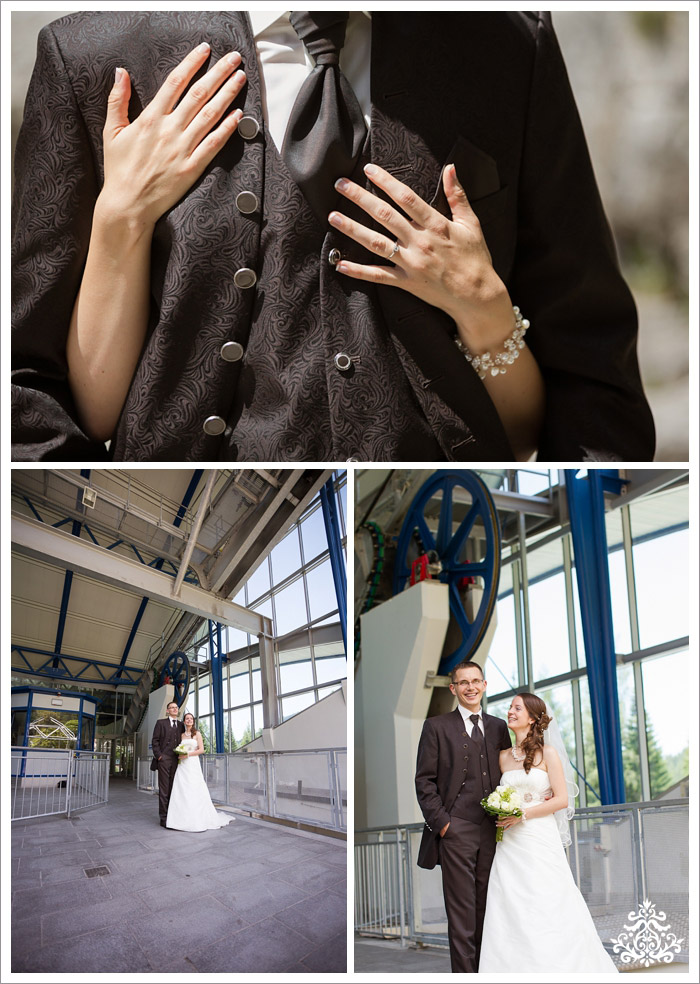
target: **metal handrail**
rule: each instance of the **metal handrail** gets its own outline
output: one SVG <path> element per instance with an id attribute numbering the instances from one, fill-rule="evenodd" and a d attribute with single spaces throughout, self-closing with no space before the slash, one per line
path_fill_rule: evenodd
<path id="1" fill-rule="evenodd" d="M 342 759 L 348 753 L 345 747 L 334 746 L 318 749 L 251 750 L 241 749 L 231 753 L 211 753 L 200 756 L 204 774 L 214 801 L 249 814 L 277 818 L 315 827 L 345 832 L 347 828 L 347 802 L 346 783 L 342 780 L 347 763 Z M 312 779 L 317 785 L 309 785 L 309 778 L 280 775 L 279 763 L 286 758 L 307 757 L 324 758 L 326 765 L 324 786 L 321 774 Z M 140 791 L 153 792 L 157 789 L 157 772 L 150 772 L 150 759 L 139 759 L 137 763 L 137 785 Z M 253 775 L 239 767 L 245 763 L 255 766 Z"/>
<path id="2" fill-rule="evenodd" d="M 621 920 L 620 929 L 633 906 L 638 909 L 645 900 L 660 897 L 665 910 L 669 904 L 684 927 L 687 916 L 688 874 L 677 865 L 666 865 L 655 848 L 660 833 L 649 825 L 655 817 L 676 815 L 683 831 L 689 812 L 689 799 L 670 799 L 580 808 L 572 820 L 572 843 L 566 851 L 574 879 L 600 921 L 599 932 L 606 948 L 612 949 L 612 932 L 602 928 L 613 918 Z M 421 821 L 416 823 L 358 828 L 355 833 L 355 930 L 362 935 L 396 939 L 404 946 L 410 942 L 447 946 L 446 921 L 437 874 L 416 867 L 417 842 L 425 826 Z M 682 839 L 673 843 L 676 854 L 682 855 L 686 848 Z M 682 962 L 688 958 L 686 941 L 677 958 Z M 620 882 L 620 870 L 627 870 L 627 880 Z M 611 871 L 618 871 L 617 881 L 609 881 Z M 687 936 L 687 930 L 678 936 Z"/>
<path id="3" fill-rule="evenodd" d="M 77 811 L 105 803 L 108 799 L 109 765 L 109 753 L 92 751 L 88 749 L 65 749 L 37 746 L 11 746 L 12 820 L 24 820 L 41 816 L 58 815 L 70 816 Z M 50 771 L 39 765 L 42 760 L 51 762 Z"/>

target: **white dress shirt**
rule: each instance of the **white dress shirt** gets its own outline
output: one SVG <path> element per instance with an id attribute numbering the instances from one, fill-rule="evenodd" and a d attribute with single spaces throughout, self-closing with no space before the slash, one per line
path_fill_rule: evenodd
<path id="1" fill-rule="evenodd" d="M 303 82 L 314 67 L 314 63 L 290 23 L 288 11 L 248 11 L 256 47 L 262 82 L 263 114 L 270 134 L 277 148 L 281 149 L 292 108 Z M 371 20 L 368 12 L 350 12 L 346 33 L 346 40 L 340 54 L 340 66 L 354 91 L 369 127 L 371 106 L 370 77 Z"/>
<path id="2" fill-rule="evenodd" d="M 460 704 L 457 704 L 458 708 L 468 730 L 470 738 L 475 724 L 470 720 L 471 712 Z M 478 712 L 478 726 L 482 734 L 485 736 L 482 712 L 481 707 Z"/>

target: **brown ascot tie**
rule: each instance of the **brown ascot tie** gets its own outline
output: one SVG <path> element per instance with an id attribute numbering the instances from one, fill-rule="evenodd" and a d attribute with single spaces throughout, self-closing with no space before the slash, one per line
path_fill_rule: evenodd
<path id="1" fill-rule="evenodd" d="M 290 12 L 290 23 L 315 62 L 315 66 L 302 85 L 291 112 L 281 153 L 294 178 L 324 226 L 336 200 L 334 184 L 339 177 L 352 175 L 366 135 L 365 122 L 358 100 L 339 66 L 339 55 L 344 43 L 348 12 L 296 12 Z"/>

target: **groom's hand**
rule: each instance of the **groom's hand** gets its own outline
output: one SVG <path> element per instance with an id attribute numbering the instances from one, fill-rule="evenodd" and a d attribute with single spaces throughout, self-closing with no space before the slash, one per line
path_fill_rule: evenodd
<path id="1" fill-rule="evenodd" d="M 444 837 L 450 825 L 450 821 L 441 829 L 440 834 L 440 838 Z"/>

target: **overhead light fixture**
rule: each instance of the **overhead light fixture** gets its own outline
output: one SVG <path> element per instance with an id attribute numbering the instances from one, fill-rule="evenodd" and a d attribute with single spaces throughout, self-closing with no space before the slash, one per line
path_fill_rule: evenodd
<path id="1" fill-rule="evenodd" d="M 95 490 L 89 487 L 83 487 L 82 502 L 85 507 L 88 508 L 94 509 L 97 501 L 97 495 Z"/>

